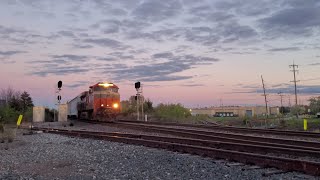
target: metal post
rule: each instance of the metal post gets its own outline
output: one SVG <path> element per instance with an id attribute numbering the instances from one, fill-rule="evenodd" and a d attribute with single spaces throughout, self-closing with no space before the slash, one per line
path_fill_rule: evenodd
<path id="1" fill-rule="evenodd" d="M 137 119 L 139 122 L 139 98 L 140 100 L 139 95 L 137 92 L 137 101 L 136 99 L 137 105 Z"/>
<path id="2" fill-rule="evenodd" d="M 142 95 L 141 100 L 141 108 L 142 112 L 141 114 L 141 118 L 143 121 L 144 113 L 144 99 Z"/>
<path id="3" fill-rule="evenodd" d="M 55 112 L 56 104 L 57 98 L 56 100 L 57 96 L 57 93 L 56 86 L 54 86 L 54 106 L 53 111 L 54 109 L 53 114 L 54 112 L 54 117 L 53 121 L 55 122 Z"/>
<path id="4" fill-rule="evenodd" d="M 141 99 L 142 103 L 141 104 L 142 108 L 141 106 L 142 112 L 141 118 L 142 117 L 141 119 L 143 120 L 144 114 L 144 102 L 143 89 L 143 83 L 141 86 L 141 91 L 142 97 Z"/>

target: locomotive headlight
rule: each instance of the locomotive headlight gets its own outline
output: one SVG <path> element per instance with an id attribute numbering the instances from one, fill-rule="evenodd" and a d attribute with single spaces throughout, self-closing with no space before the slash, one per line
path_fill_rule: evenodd
<path id="1" fill-rule="evenodd" d="M 98 84 L 99 86 L 108 87 L 115 86 L 111 83 L 102 83 Z"/>
<path id="2" fill-rule="evenodd" d="M 105 106 L 103 105 L 105 104 L 101 104 L 101 107 Z"/>
<path id="3" fill-rule="evenodd" d="M 114 104 L 113 105 L 114 108 L 118 108 L 120 106 L 116 103 Z"/>

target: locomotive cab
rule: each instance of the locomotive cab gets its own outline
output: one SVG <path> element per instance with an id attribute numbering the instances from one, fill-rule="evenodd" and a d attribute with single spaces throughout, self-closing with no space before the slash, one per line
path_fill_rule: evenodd
<path id="1" fill-rule="evenodd" d="M 80 118 L 84 118 L 104 121 L 113 120 L 117 117 L 116 116 L 120 113 L 120 95 L 118 91 L 119 89 L 115 84 L 111 83 L 101 83 L 101 82 L 89 87 L 89 90 L 85 92 L 80 95 L 81 102 L 78 105 L 78 117 Z"/>

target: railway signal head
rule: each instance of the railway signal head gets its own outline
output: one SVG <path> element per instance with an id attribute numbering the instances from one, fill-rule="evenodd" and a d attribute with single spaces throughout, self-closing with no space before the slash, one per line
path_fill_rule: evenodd
<path id="1" fill-rule="evenodd" d="M 57 98 L 60 102 L 61 99 L 61 95 L 58 95 Z"/>
<path id="2" fill-rule="evenodd" d="M 58 89 L 60 90 L 62 86 L 62 81 L 58 81 Z"/>
<path id="3" fill-rule="evenodd" d="M 136 82 L 135 84 L 135 88 L 138 89 L 140 88 L 141 84 L 140 82 Z"/>

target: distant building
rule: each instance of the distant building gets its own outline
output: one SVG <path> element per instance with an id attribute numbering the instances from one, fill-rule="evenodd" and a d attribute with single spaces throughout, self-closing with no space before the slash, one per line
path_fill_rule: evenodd
<path id="1" fill-rule="evenodd" d="M 242 117 L 249 116 L 247 117 L 259 116 L 263 116 L 266 114 L 266 110 L 264 106 L 255 106 L 251 107 L 241 106 L 225 106 L 223 107 L 215 107 L 198 109 L 198 108 L 190 110 L 192 115 L 196 116 L 197 115 L 205 115 L 221 117 L 238 117 L 236 116 Z M 268 115 L 276 115 L 280 114 L 280 108 L 278 107 L 268 107 Z"/>

